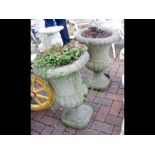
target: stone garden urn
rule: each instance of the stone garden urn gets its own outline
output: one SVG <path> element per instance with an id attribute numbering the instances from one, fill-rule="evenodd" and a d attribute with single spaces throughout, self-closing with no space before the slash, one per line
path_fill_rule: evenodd
<path id="1" fill-rule="evenodd" d="M 110 78 L 106 75 L 104 74 L 104 70 L 109 66 L 111 61 L 110 60 L 109 51 L 111 44 L 118 40 L 119 38 L 118 32 L 117 31 L 106 28 L 102 28 L 98 29 L 97 27 L 91 27 L 89 28 L 81 29 L 77 34 L 76 38 L 79 42 L 84 44 L 88 46 L 88 50 L 90 57 L 90 58 L 86 66 L 88 66 L 86 67 L 92 71 L 93 71 L 93 76 L 89 77 L 87 81 L 86 82 L 89 88 L 95 89 L 98 90 L 104 90 L 109 86 L 110 82 Z"/>
<path id="2" fill-rule="evenodd" d="M 59 45 L 63 46 L 63 42 L 61 37 L 60 32 L 64 27 L 62 26 L 52 26 L 54 27 L 43 28 L 39 29 L 38 34 L 40 41 L 41 39 L 42 45 L 42 51 L 44 51 L 44 49 L 48 49 L 49 48 L 53 45 L 56 44 L 61 44 Z"/>
<path id="3" fill-rule="evenodd" d="M 84 96 L 88 91 L 87 87 L 83 84 L 80 72 L 81 69 L 85 66 L 89 59 L 89 55 L 87 51 L 85 51 L 79 58 L 79 59 L 75 61 L 71 64 L 56 68 L 47 70 L 46 75 L 47 73 L 46 77 L 43 75 L 33 66 L 34 74 L 36 74 L 44 78 L 44 79 L 47 78 L 48 80 L 51 84 L 54 90 L 55 94 L 56 103 L 58 104 L 65 109 L 61 117 L 63 123 L 67 126 L 74 128 L 79 129 L 83 128 L 87 126 L 90 120 L 93 113 L 93 108 L 88 105 L 83 104 Z"/>

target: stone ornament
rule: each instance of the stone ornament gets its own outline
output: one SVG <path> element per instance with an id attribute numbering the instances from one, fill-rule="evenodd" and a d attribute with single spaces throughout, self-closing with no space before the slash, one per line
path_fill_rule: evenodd
<path id="1" fill-rule="evenodd" d="M 93 113 L 93 108 L 88 105 L 83 105 L 84 95 L 88 93 L 88 91 L 87 87 L 83 84 L 80 72 L 81 69 L 85 66 L 89 59 L 89 55 L 87 51 L 85 51 L 79 58 L 79 59 L 75 61 L 71 64 L 53 69 L 51 69 L 47 70 L 47 77 L 39 72 L 38 69 L 33 67 L 34 71 L 34 74 L 38 75 L 45 79 L 46 78 L 48 79 L 52 86 L 54 90 L 56 102 L 58 104 L 65 109 L 64 113 L 63 113 L 61 118 L 63 123 L 67 126 L 74 128 L 79 129 L 83 128 L 87 126 L 90 120 Z"/>
<path id="2" fill-rule="evenodd" d="M 88 46 L 88 50 L 90 57 L 90 58 L 86 66 L 87 66 L 87 68 L 94 72 L 93 76 L 88 79 L 87 83 L 89 88 L 90 88 L 98 90 L 104 90 L 108 87 L 110 83 L 110 79 L 104 74 L 104 70 L 110 65 L 111 60 L 109 54 L 109 50 L 112 43 L 116 42 L 119 38 L 119 36 L 118 31 L 109 29 L 110 28 L 100 28 L 100 30 L 102 30 L 110 34 L 110 36 L 105 38 L 87 38 L 81 35 L 88 30 L 88 28 L 84 28 L 86 29 L 81 29 L 77 34 L 76 38 L 79 42 L 84 44 Z"/>

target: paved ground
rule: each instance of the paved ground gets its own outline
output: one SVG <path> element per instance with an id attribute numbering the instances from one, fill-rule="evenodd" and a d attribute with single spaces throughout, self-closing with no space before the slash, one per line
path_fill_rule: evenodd
<path id="1" fill-rule="evenodd" d="M 93 115 L 89 124 L 86 128 L 81 130 L 77 130 L 70 128 L 64 126 L 61 122 L 60 118 L 62 113 L 61 108 L 57 107 L 55 103 L 52 109 L 48 109 L 38 112 L 31 112 L 31 134 L 34 135 L 40 135 L 38 134 L 45 135 L 119 135 L 121 130 L 122 121 L 124 116 L 124 108 L 122 98 L 123 100 L 124 94 L 124 90 L 123 86 L 121 82 L 121 78 L 124 72 L 124 62 L 119 60 L 118 58 L 115 59 L 111 59 L 113 60 L 113 62 L 106 71 L 106 73 L 109 73 L 111 77 L 112 81 L 111 85 L 106 91 L 102 92 L 95 91 L 93 90 L 89 90 L 87 103 L 91 105 L 93 107 L 94 111 Z M 81 70 L 83 80 L 84 79 L 88 79 L 87 78 L 91 73 L 87 68 L 83 68 L 82 72 Z M 116 52 L 120 51 L 119 47 Z M 110 54 L 112 53 L 111 51 Z"/>

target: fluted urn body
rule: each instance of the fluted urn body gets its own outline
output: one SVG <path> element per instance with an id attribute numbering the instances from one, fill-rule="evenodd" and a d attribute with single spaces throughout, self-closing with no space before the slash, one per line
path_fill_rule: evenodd
<path id="1" fill-rule="evenodd" d="M 93 71 L 93 75 L 92 76 L 88 78 L 87 83 L 89 88 L 92 88 L 98 90 L 104 90 L 109 86 L 110 82 L 110 78 L 104 74 L 104 70 L 110 65 L 111 60 L 109 54 L 110 45 L 119 39 L 119 35 L 117 31 L 115 30 L 111 30 L 107 28 L 100 28 L 100 31 L 103 31 L 109 35 L 105 37 L 106 38 L 100 36 L 100 38 L 93 38 L 85 37 L 83 34 L 89 30 L 89 28 L 84 28 L 86 29 L 79 30 L 78 34 L 77 34 L 76 38 L 79 42 L 84 44 L 88 46 L 88 50 L 90 57 L 90 58 L 86 66 L 89 70 Z"/>

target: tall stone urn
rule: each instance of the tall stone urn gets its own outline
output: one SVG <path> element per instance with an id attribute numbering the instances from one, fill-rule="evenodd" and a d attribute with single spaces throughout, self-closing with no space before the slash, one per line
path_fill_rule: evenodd
<path id="1" fill-rule="evenodd" d="M 65 109 L 61 117 L 63 123 L 67 126 L 78 129 L 85 128 L 88 124 L 90 120 L 93 113 L 93 108 L 88 105 L 83 104 L 84 96 L 87 92 L 88 91 L 87 87 L 83 84 L 81 76 L 79 71 L 85 66 L 88 61 L 89 57 L 89 55 L 87 51 L 85 51 L 79 58 L 79 59 L 75 61 L 71 64 L 56 68 L 47 70 L 47 77 L 46 77 L 40 73 L 38 69 L 33 66 L 34 72 L 34 74 L 36 74 L 44 78 L 44 79 L 47 78 L 51 84 L 53 88 L 55 93 L 56 103 L 58 104 Z"/>
<path id="2" fill-rule="evenodd" d="M 88 85 L 88 87 L 93 89 L 100 90 L 104 90 L 109 86 L 110 82 L 110 78 L 106 75 L 104 74 L 104 70 L 110 65 L 111 59 L 110 61 L 109 51 L 111 44 L 118 40 L 119 39 L 119 35 L 117 31 L 106 28 L 101 28 L 99 29 L 95 27 L 92 28 L 87 28 L 79 30 L 79 31 L 77 34 L 76 39 L 80 42 L 88 46 L 88 50 L 90 57 L 90 58 L 86 66 L 88 66 L 86 67 L 92 71 L 93 71 L 93 75 L 86 81 Z"/>

